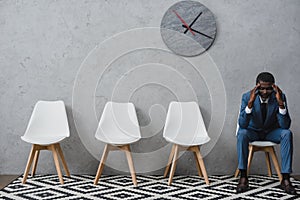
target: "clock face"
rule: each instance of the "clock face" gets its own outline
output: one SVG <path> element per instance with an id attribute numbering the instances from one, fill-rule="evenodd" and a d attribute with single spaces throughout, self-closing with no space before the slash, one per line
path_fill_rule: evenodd
<path id="1" fill-rule="evenodd" d="M 200 54 L 207 50 L 211 46 L 214 41 L 216 34 L 217 29 L 216 26 L 216 22 L 213 14 L 210 10 L 200 3 L 195 1 L 181 1 L 171 6 L 164 15 L 160 25 L 162 38 L 166 45 L 170 49 L 175 53 L 179 55 L 186 56 L 195 56 Z"/>

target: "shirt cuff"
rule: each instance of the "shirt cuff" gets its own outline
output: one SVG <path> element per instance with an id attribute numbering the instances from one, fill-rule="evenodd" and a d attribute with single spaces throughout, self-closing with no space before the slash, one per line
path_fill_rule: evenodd
<path id="1" fill-rule="evenodd" d="M 287 113 L 287 109 L 285 108 L 283 109 L 279 108 L 279 112 L 281 115 L 285 115 Z"/>
<path id="2" fill-rule="evenodd" d="M 251 114 L 252 111 L 252 107 L 250 110 L 250 107 L 249 109 L 247 105 L 245 109 L 246 114 Z"/>

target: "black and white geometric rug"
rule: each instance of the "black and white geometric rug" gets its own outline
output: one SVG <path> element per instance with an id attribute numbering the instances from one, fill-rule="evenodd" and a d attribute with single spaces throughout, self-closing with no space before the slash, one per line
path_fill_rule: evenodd
<path id="1" fill-rule="evenodd" d="M 130 176 L 114 176 L 102 175 L 98 185 L 93 185 L 94 175 L 71 175 L 72 178 L 64 177 L 65 184 L 60 184 L 57 175 L 37 175 L 32 178 L 28 178 L 26 184 L 21 183 L 22 177 L 20 177 L 4 188 L 0 192 L 0 199 L 11 200 L 25 199 L 36 200 L 46 199 L 45 200 L 61 199 L 68 200 L 92 200 L 96 199 L 111 200 L 137 200 L 141 199 L 152 200 L 192 200 L 205 199 L 209 200 L 232 199 L 248 199 L 255 200 L 264 199 L 273 200 L 284 199 L 291 200 L 300 199 L 300 197 L 286 194 L 279 187 L 279 179 L 275 176 L 271 177 L 259 175 L 251 175 L 249 178 L 251 189 L 245 193 L 239 194 L 235 194 L 235 188 L 239 179 L 232 176 L 209 176 L 210 185 L 206 185 L 203 179 L 197 176 L 174 176 L 173 182 L 171 186 L 167 185 L 168 179 L 161 176 L 137 175 L 138 186 L 133 185 Z M 300 192 L 300 182 L 293 179 L 293 184 L 297 189 L 298 195 Z"/>

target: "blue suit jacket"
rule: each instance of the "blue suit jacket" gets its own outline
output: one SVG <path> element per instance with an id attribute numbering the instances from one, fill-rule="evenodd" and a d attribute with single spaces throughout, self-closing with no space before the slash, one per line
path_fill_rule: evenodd
<path id="1" fill-rule="evenodd" d="M 275 96 L 275 92 L 272 93 L 269 98 L 268 102 L 266 119 L 264 123 L 263 122 L 261 110 L 260 105 L 261 105 L 259 97 L 259 95 L 257 95 L 255 101 L 254 101 L 252 110 L 251 114 L 246 114 L 245 109 L 247 105 L 250 98 L 250 91 L 242 95 L 242 101 L 240 111 L 239 120 L 239 124 L 240 128 L 243 128 L 252 130 L 258 132 L 268 132 L 277 128 L 289 129 L 290 127 L 291 121 L 288 110 L 287 106 L 287 102 L 286 98 L 284 94 L 282 94 L 282 98 L 285 103 L 285 106 L 287 110 L 287 114 L 283 115 L 279 113 L 279 107 Z"/>

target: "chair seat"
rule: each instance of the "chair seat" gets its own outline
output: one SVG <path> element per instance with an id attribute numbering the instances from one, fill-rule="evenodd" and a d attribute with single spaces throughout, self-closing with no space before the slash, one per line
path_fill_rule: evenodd
<path id="1" fill-rule="evenodd" d="M 277 144 L 270 141 L 253 141 L 255 142 L 251 142 L 250 145 L 252 145 L 262 147 L 272 146 L 276 146 Z"/>
<path id="2" fill-rule="evenodd" d="M 65 136 L 52 136 L 54 137 L 48 136 L 40 136 L 32 137 L 34 136 L 29 137 L 25 135 L 26 136 L 21 136 L 21 139 L 26 142 L 33 144 L 44 145 L 48 145 L 57 143 L 61 141 L 67 137 Z"/>
<path id="3" fill-rule="evenodd" d="M 112 134 L 110 134 L 106 132 L 104 136 L 104 133 L 95 135 L 95 138 L 105 143 L 111 144 L 114 145 L 121 145 L 130 144 L 135 142 L 139 140 L 141 138 L 139 137 L 135 137 L 119 131 L 118 135 Z"/>
<path id="4" fill-rule="evenodd" d="M 165 139 L 169 142 L 183 146 L 189 146 L 202 145 L 210 141 L 210 138 L 208 137 L 196 137 L 192 139 L 187 137 L 181 137 L 184 135 L 180 135 L 182 136 L 174 138 L 168 137 L 165 136 Z"/>

